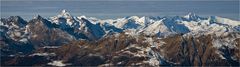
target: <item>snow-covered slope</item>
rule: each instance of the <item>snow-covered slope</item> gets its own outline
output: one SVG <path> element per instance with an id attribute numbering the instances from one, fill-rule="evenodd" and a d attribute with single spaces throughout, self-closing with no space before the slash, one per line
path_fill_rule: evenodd
<path id="1" fill-rule="evenodd" d="M 190 13 L 184 16 L 178 16 L 168 17 L 170 16 L 162 17 L 153 17 L 141 16 L 143 17 L 135 16 L 131 16 L 122 18 L 114 19 L 108 19 L 104 20 L 92 17 L 87 17 L 83 15 L 81 16 L 76 17 L 71 15 L 68 11 L 64 10 L 62 10 L 59 15 L 52 17 L 48 18 L 49 22 L 52 22 L 45 25 L 51 26 L 55 28 L 59 28 L 65 31 L 74 37 L 78 39 L 84 39 L 95 40 L 99 39 L 106 34 L 110 32 L 113 32 L 118 33 L 126 31 L 131 32 L 134 34 L 144 33 L 146 35 L 151 35 L 168 34 L 172 33 L 176 34 L 197 33 L 208 34 L 218 32 L 216 33 L 233 32 L 239 32 L 240 30 L 240 21 L 237 21 L 229 19 L 216 16 L 212 16 L 205 18 L 206 17 L 201 17 L 193 13 Z M 1 19 L 1 26 L 7 27 L 11 26 L 12 27 L 20 25 L 23 29 L 27 22 L 22 19 L 18 16 L 16 16 L 16 19 L 19 19 L 20 23 L 14 24 L 9 25 L 9 23 L 6 23 L 7 19 Z M 11 19 L 13 19 L 13 17 L 8 18 Z"/>
<path id="2" fill-rule="evenodd" d="M 158 20 L 160 21 L 157 21 L 151 24 L 145 28 L 144 29 L 144 33 L 151 35 L 153 35 L 159 33 L 164 33 L 171 32 L 171 30 L 166 27 L 166 24 L 165 26 L 162 20 Z"/>
<path id="3" fill-rule="evenodd" d="M 211 18 L 215 18 L 215 22 L 217 23 L 224 24 L 232 26 L 239 26 L 240 25 L 239 21 L 232 20 L 227 18 L 217 17 L 219 16 L 215 16 Z"/>

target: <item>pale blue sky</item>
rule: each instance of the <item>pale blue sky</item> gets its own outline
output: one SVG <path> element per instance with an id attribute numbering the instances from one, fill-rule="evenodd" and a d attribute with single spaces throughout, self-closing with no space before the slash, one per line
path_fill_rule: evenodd
<path id="1" fill-rule="evenodd" d="M 72 15 L 77 16 L 83 15 L 100 18 L 104 19 L 122 17 L 134 15 L 141 16 L 174 16 L 178 15 L 182 16 L 185 15 L 190 12 L 196 13 L 198 15 L 206 17 L 207 16 L 219 16 L 228 18 L 236 20 L 239 20 L 239 0 L 213 0 L 209 1 L 205 0 L 180 0 L 182 1 L 176 0 L 172 0 L 168 1 L 164 0 L 150 0 L 152 1 L 142 0 L 138 1 L 134 0 L 128 1 L 130 0 L 113 0 L 115 1 L 109 0 L 93 0 L 89 1 L 81 0 L 82 1 L 76 0 L 66 1 L 62 0 L 58 0 L 50 1 L 46 0 L 42 1 L 36 0 L 20 0 L 22 1 L 14 0 L 1 0 L 1 17 L 7 17 L 15 15 L 21 16 L 26 19 L 30 19 L 37 15 L 38 14 L 44 17 L 49 17 L 57 15 L 62 9 L 65 9 L 69 11 Z"/>

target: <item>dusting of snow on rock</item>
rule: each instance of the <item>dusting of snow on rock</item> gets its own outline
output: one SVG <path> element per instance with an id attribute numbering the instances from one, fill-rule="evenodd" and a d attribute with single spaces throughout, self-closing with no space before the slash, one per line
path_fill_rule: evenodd
<path id="1" fill-rule="evenodd" d="M 215 39 L 213 42 L 213 47 L 219 48 L 223 46 L 226 46 L 230 48 L 237 48 L 237 45 L 236 47 L 234 40 L 237 38 L 226 38 L 222 39 L 218 38 L 220 39 Z"/>
<path id="2" fill-rule="evenodd" d="M 158 60 L 156 59 L 158 58 L 152 58 L 149 60 L 149 64 L 152 66 L 159 66 L 160 65 Z"/>
<path id="3" fill-rule="evenodd" d="M 19 41 L 25 43 L 29 42 L 28 41 L 28 39 L 26 38 L 22 38 L 24 39 L 20 39 Z"/>
<path id="4" fill-rule="evenodd" d="M 29 55 L 31 56 L 55 56 L 57 54 L 53 53 L 35 53 L 33 54 Z"/>
<path id="5" fill-rule="evenodd" d="M 42 48 L 59 48 L 61 46 L 45 46 Z"/>
<path id="6" fill-rule="evenodd" d="M 215 51 L 216 55 L 217 53 L 221 59 L 226 59 L 226 58 L 222 56 L 222 52 L 218 51 Z"/>
<path id="7" fill-rule="evenodd" d="M 47 65 L 58 66 L 63 67 L 64 66 L 71 65 L 69 64 L 64 64 L 62 60 L 56 60 L 52 62 L 47 63 L 49 64 Z"/>

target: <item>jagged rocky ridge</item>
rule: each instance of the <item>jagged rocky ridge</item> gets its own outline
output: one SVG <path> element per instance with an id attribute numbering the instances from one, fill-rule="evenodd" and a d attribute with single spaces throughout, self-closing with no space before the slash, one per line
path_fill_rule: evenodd
<path id="1" fill-rule="evenodd" d="M 110 19 L 104 20 L 91 17 L 80 16 L 78 17 L 73 16 L 65 10 L 63 10 L 56 16 L 48 18 L 44 18 L 39 15 L 35 17 L 30 21 L 26 21 L 19 16 L 12 16 L 8 18 L 1 18 L 0 28 L 1 38 L 0 37 L 1 51 L 1 65 L 8 66 L 22 65 L 25 66 L 47 66 L 51 65 L 58 66 L 183 66 L 190 66 L 194 65 L 201 66 L 239 66 L 240 56 L 239 52 L 240 42 L 240 21 L 236 21 L 215 16 L 211 16 L 207 18 L 201 17 L 192 13 L 182 17 L 181 16 L 167 17 L 150 17 L 142 16 L 144 17 L 133 16 L 116 19 Z"/>

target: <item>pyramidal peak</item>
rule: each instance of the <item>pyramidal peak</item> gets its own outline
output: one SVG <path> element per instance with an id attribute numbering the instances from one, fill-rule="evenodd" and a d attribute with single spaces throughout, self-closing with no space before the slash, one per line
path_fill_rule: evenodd
<path id="1" fill-rule="evenodd" d="M 183 17 L 185 18 L 189 18 L 187 19 L 191 18 L 194 18 L 198 16 L 194 13 L 191 12 L 189 13 L 188 14 Z"/>
<path id="2" fill-rule="evenodd" d="M 39 15 L 37 15 L 33 18 L 36 19 L 44 19 Z"/>
<path id="3" fill-rule="evenodd" d="M 65 13 L 68 12 L 64 9 L 63 8 L 62 13 Z"/>
<path id="4" fill-rule="evenodd" d="M 187 14 L 190 16 L 195 16 L 197 14 L 190 12 Z"/>
<path id="5" fill-rule="evenodd" d="M 207 19 L 205 18 L 203 18 L 199 16 L 194 13 L 190 13 L 192 12 L 189 13 L 186 15 L 182 17 L 186 19 L 189 21 L 198 21 L 203 19 Z"/>
<path id="6" fill-rule="evenodd" d="M 9 18 L 12 20 L 17 21 L 22 20 L 24 19 L 19 16 L 10 16 Z"/>
<path id="7" fill-rule="evenodd" d="M 58 17 L 71 18 L 72 16 L 71 15 L 67 10 L 63 9 L 59 15 L 58 16 Z"/>

